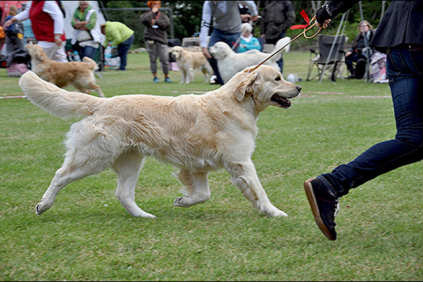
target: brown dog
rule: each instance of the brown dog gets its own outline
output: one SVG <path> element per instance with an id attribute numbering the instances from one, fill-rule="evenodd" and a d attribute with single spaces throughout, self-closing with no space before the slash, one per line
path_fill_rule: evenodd
<path id="1" fill-rule="evenodd" d="M 55 61 L 48 58 L 42 47 L 36 44 L 27 44 L 26 47 L 31 57 L 32 70 L 43 79 L 56 85 L 62 88 L 70 84 L 82 92 L 89 94 L 89 89 L 95 90 L 101 98 L 105 96 L 100 87 L 95 82 L 94 72 L 98 67 L 95 61 L 87 57 L 83 57 L 83 62 L 68 62 L 64 63 Z"/>

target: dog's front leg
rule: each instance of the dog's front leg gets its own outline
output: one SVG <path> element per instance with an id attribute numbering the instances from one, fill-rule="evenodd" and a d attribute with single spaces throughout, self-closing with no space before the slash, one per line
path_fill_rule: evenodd
<path id="1" fill-rule="evenodd" d="M 186 77 L 186 73 L 185 69 L 181 68 L 180 67 L 181 71 L 181 77 L 182 75 L 180 83 L 181 84 L 185 83 Z"/>
<path id="2" fill-rule="evenodd" d="M 246 198 L 252 203 L 253 207 L 270 217 L 278 217 L 287 216 L 287 214 L 280 210 L 275 207 L 270 201 L 258 178 L 254 165 L 250 159 L 249 161 L 245 162 L 231 163 L 227 163 L 225 166 L 227 170 L 231 175 L 231 179 L 232 183 L 238 187 Z"/>
<path id="3" fill-rule="evenodd" d="M 183 207 L 189 207 L 197 204 L 206 202 L 210 197 L 211 195 L 208 183 L 208 173 L 192 173 L 187 170 L 182 170 L 177 173 L 175 173 L 175 177 L 184 185 L 184 197 L 178 197 L 174 202 L 174 206 Z"/>

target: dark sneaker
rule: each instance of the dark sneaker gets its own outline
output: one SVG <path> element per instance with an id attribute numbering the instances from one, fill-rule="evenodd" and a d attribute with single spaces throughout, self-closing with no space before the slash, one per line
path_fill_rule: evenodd
<path id="1" fill-rule="evenodd" d="M 335 197 L 323 183 L 322 181 L 314 177 L 309 179 L 304 182 L 304 187 L 306 194 L 308 200 L 317 225 L 325 236 L 330 240 L 336 240 L 337 236 L 335 229 L 336 224 L 335 221 L 335 217 L 339 210 L 339 198 Z"/>

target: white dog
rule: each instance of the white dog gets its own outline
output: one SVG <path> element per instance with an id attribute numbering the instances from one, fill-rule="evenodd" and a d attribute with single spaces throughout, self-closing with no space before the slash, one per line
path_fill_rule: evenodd
<path id="1" fill-rule="evenodd" d="M 84 116 L 83 119 L 73 124 L 67 135 L 65 161 L 56 173 L 49 187 L 36 207 L 36 213 L 40 215 L 51 207 L 60 190 L 70 183 L 110 168 L 118 175 L 117 197 L 125 208 L 131 215 L 141 217 L 155 217 L 137 206 L 134 200 L 136 184 L 145 156 L 152 156 L 179 169 L 175 176 L 185 187 L 185 194 L 174 201 L 175 206 L 186 207 L 205 202 L 210 198 L 208 175 L 210 171 L 225 168 L 231 176 L 232 183 L 237 186 L 257 210 L 271 217 L 286 216 L 284 212 L 276 208 L 270 201 L 258 178 L 251 156 L 255 147 L 255 138 L 258 131 L 256 124 L 260 112 L 271 106 L 286 108 L 291 106 L 289 99 L 299 95 L 301 87 L 285 81 L 279 72 L 268 66 L 261 66 L 255 70 L 247 69 L 233 77 L 226 85 L 214 91 L 201 95 L 182 95 L 177 97 L 144 95 L 126 95 L 109 98 L 101 98 L 76 92 L 69 92 L 43 80 L 30 71 L 21 77 L 19 85 L 29 100 L 50 113 L 60 117 Z"/>
<path id="2" fill-rule="evenodd" d="M 223 81 L 226 83 L 232 77 L 239 72 L 247 67 L 257 65 L 270 56 L 270 54 L 257 51 L 240 53 L 236 53 L 232 50 L 230 46 L 224 42 L 216 42 L 209 50 L 211 55 L 217 60 L 219 72 Z M 265 63 L 265 65 L 269 65 L 279 71 L 281 70 L 276 62 L 281 58 L 281 52 L 280 52 Z M 284 39 L 280 39 L 277 43 L 272 53 L 278 50 L 286 44 Z"/>
<path id="3" fill-rule="evenodd" d="M 178 66 L 182 73 L 181 83 L 185 83 L 188 84 L 194 80 L 194 70 L 201 70 L 205 77 L 206 84 L 209 80 L 209 79 L 213 74 L 213 70 L 210 65 L 206 58 L 202 52 L 190 52 L 179 46 L 176 46 L 172 48 L 171 54 L 175 57 Z"/>

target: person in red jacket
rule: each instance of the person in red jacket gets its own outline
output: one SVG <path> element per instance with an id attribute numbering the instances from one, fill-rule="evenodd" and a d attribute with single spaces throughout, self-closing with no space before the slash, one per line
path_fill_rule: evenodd
<path id="1" fill-rule="evenodd" d="M 68 62 L 65 50 L 65 44 L 66 40 L 64 32 L 64 15 L 57 1 L 29 1 L 26 5 L 25 10 L 5 22 L 4 27 L 8 27 L 13 23 L 23 21 L 29 18 L 31 20 L 33 32 L 38 43 L 45 51 L 50 59 L 62 62 Z"/>

